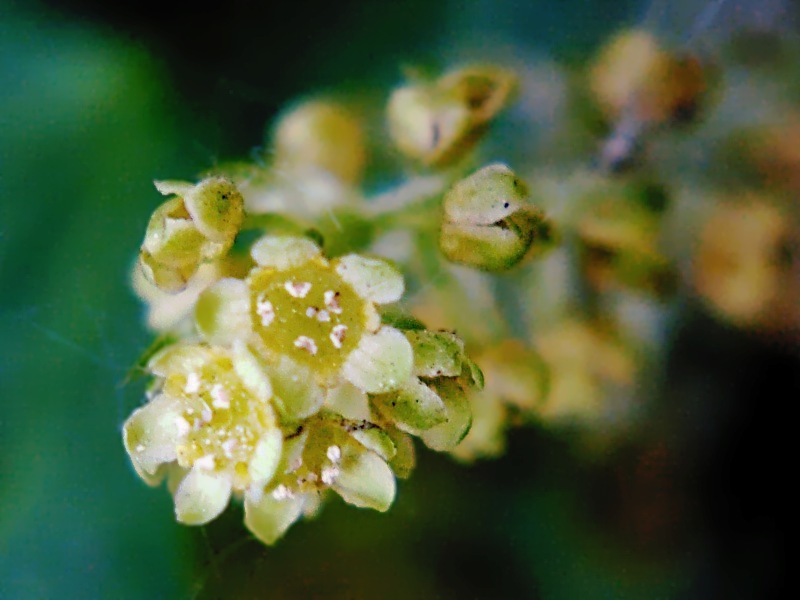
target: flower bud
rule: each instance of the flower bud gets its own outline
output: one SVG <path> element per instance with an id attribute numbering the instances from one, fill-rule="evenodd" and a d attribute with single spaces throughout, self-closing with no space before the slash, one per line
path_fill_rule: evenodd
<path id="1" fill-rule="evenodd" d="M 639 182 L 598 181 L 590 193 L 589 202 L 577 224 L 580 246 L 581 266 L 589 283 L 597 290 L 606 290 L 619 287 L 644 291 L 660 296 L 670 293 L 675 287 L 676 273 L 668 258 L 660 249 L 660 233 L 662 218 L 668 198 L 661 186 Z"/>
<path id="2" fill-rule="evenodd" d="M 629 30 L 617 35 L 601 52 L 590 73 L 590 88 L 608 118 L 617 120 L 624 111 L 631 111 L 631 116 L 648 123 L 660 123 L 692 117 L 707 90 L 707 72 L 696 57 L 671 53 L 663 49 L 653 35 L 642 30 Z"/>
<path id="3" fill-rule="evenodd" d="M 715 313 L 741 327 L 767 328 L 771 325 L 784 326 L 792 311 L 796 314 L 797 294 L 796 276 L 791 272 L 793 261 L 791 250 L 793 221 L 768 198 L 753 195 L 737 202 L 721 205 L 715 209 L 702 231 L 698 248 L 693 263 L 693 283 L 697 292 Z"/>
<path id="4" fill-rule="evenodd" d="M 472 175 L 458 182 L 444 195 L 444 218 L 440 235 L 440 248 L 449 261 L 488 271 L 499 271 L 508 269 L 519 263 L 535 242 L 549 242 L 552 236 L 551 227 L 542 214 L 527 202 L 527 188 L 507 166 L 495 164 L 483 168 Z"/>
<path id="5" fill-rule="evenodd" d="M 201 264 L 221 258 L 228 252 L 242 224 L 244 213 L 242 196 L 231 182 L 225 179 L 210 177 L 195 185 L 183 182 L 163 181 L 155 182 L 156 188 L 164 195 L 176 195 L 155 210 L 149 222 L 140 253 L 140 266 L 145 277 L 160 289 L 166 292 L 174 293 L 184 289 Z"/>
<path id="6" fill-rule="evenodd" d="M 433 83 L 415 83 L 398 88 L 393 93 L 387 106 L 390 135 L 401 152 L 427 166 L 444 166 L 461 158 L 483 134 L 488 124 L 508 103 L 516 81 L 514 75 L 507 71 L 493 67 L 469 67 L 446 74 Z"/>
<path id="7" fill-rule="evenodd" d="M 277 166 L 296 170 L 312 169 L 326 171 L 346 183 L 357 183 L 361 178 L 366 158 L 364 137 L 360 123 L 342 107 L 333 103 L 322 101 L 308 101 L 296 107 L 280 119 L 274 132 L 274 142 Z"/>

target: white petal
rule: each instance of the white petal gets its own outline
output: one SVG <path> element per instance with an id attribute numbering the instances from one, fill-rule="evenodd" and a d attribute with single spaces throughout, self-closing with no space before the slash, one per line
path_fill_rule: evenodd
<path id="1" fill-rule="evenodd" d="M 174 195 L 183 196 L 188 193 L 194 188 L 194 184 L 188 182 L 173 180 L 155 180 L 154 184 L 157 190 L 163 195 Z"/>
<path id="2" fill-rule="evenodd" d="M 123 437 L 125 446 L 137 471 L 144 475 L 155 476 L 158 468 L 161 464 L 171 462 L 176 459 L 176 445 L 180 437 L 179 430 L 175 420 L 180 416 L 180 405 L 176 400 L 163 395 L 159 395 L 147 404 L 134 412 L 125 423 L 123 430 Z"/>
<path id="3" fill-rule="evenodd" d="M 276 427 L 264 433 L 258 442 L 249 463 L 249 473 L 251 478 L 256 484 L 262 486 L 268 483 L 274 475 L 280 461 L 283 442 L 283 436 L 281 430 Z"/>
<path id="4" fill-rule="evenodd" d="M 262 493 L 258 498 L 253 494 L 247 493 L 245 497 L 244 507 L 245 513 L 245 525 L 259 540 L 268 545 L 274 544 L 300 516 L 303 506 L 303 496 L 278 500 L 269 493 Z"/>
<path id="5" fill-rule="evenodd" d="M 399 300 L 404 291 L 404 281 L 401 273 L 394 267 L 384 260 L 370 258 L 355 254 L 350 254 L 337 259 L 335 268 L 338 274 L 364 299 L 380 304 L 390 303 Z"/>
<path id="6" fill-rule="evenodd" d="M 430 448 L 437 451 L 449 451 L 457 446 L 470 430 L 472 423 L 472 409 L 469 401 L 461 388 L 454 382 L 450 380 L 445 380 L 436 385 L 437 390 L 447 409 L 447 421 L 423 432 L 420 436 L 425 444 Z"/>
<path id="7" fill-rule="evenodd" d="M 261 238 L 254 243 L 250 252 L 253 259 L 261 266 L 274 268 L 278 270 L 286 270 L 300 266 L 321 254 L 320 248 L 313 242 L 307 238 L 296 236 L 278 236 L 268 235 Z"/>
<path id="8" fill-rule="evenodd" d="M 247 285 L 244 281 L 233 278 L 223 278 L 202 292 L 199 297 L 195 306 L 194 315 L 198 330 L 212 344 L 228 345 L 238 339 L 245 339 L 251 331 L 250 305 L 249 290 Z"/>
<path id="9" fill-rule="evenodd" d="M 201 525 L 210 521 L 220 514 L 226 507 L 230 499 L 232 482 L 228 475 L 211 472 L 194 467 L 183 479 L 179 485 L 174 495 L 176 517 L 178 521 L 188 525 Z"/>
<path id="10" fill-rule="evenodd" d="M 249 347 L 244 342 L 237 340 L 233 345 L 233 365 L 236 373 L 244 385 L 252 393 L 259 399 L 263 401 L 269 400 L 273 394 L 272 384 L 267 374 L 261 361 Z"/>
<path id="11" fill-rule="evenodd" d="M 347 502 L 356 506 L 371 508 L 383 512 L 387 510 L 393 502 L 396 490 L 396 485 L 394 474 L 384 460 L 374 453 L 366 450 L 348 456 L 343 462 L 340 471 L 331 487 Z"/>
<path id="12" fill-rule="evenodd" d="M 356 420 L 369 420 L 370 416 L 370 411 L 367 397 L 364 391 L 349 383 L 344 383 L 329 390 L 325 401 L 327 408 L 340 415 L 346 418 Z"/>
<path id="13" fill-rule="evenodd" d="M 313 373 L 307 368 L 297 363 L 288 357 L 282 355 L 276 364 L 263 362 L 263 366 L 271 380 L 275 396 L 273 401 L 281 414 L 288 420 L 292 421 L 308 417 L 316 413 L 320 408 L 324 400 L 323 389 L 316 383 Z"/>
<path id="14" fill-rule="evenodd" d="M 198 370 L 215 356 L 213 351 L 206 347 L 194 344 L 182 343 L 177 343 L 168 346 L 161 350 L 152 357 L 148 363 L 148 369 L 155 375 L 163 377 L 176 373 L 187 374 Z"/>
<path id="15" fill-rule="evenodd" d="M 443 423 L 447 420 L 447 410 L 444 402 L 435 391 L 416 377 L 412 377 L 404 383 L 400 389 L 393 393 L 376 397 L 374 401 L 380 412 L 397 427 L 401 430 L 414 435 L 419 435 L 424 431 Z"/>
<path id="16" fill-rule="evenodd" d="M 346 379 L 367 393 L 383 393 L 397 389 L 410 378 L 413 361 L 413 353 L 410 343 L 400 331 L 384 325 L 377 333 L 363 335 L 356 349 L 351 352 L 343 366 L 343 373 Z"/>
<path id="17" fill-rule="evenodd" d="M 369 428 L 359 429 L 351 432 L 351 436 L 364 446 L 365 448 L 374 452 L 385 460 L 389 461 L 395 456 L 396 452 L 395 444 L 389 435 L 379 427 L 373 427 Z"/>

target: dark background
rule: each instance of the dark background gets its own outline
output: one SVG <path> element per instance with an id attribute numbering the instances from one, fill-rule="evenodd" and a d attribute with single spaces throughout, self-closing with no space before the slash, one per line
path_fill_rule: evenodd
<path id="1" fill-rule="evenodd" d="M 196 530 L 176 525 L 167 492 L 147 489 L 134 475 L 120 442 L 121 423 L 139 402 L 140 388 L 121 386 L 126 370 L 150 340 L 126 278 L 156 196 L 150 181 L 156 178 L 187 178 L 221 160 L 246 156 L 264 143 L 265 126 L 284 103 L 305 94 L 331 90 L 355 94 L 387 89 L 399 80 L 399 64 L 436 62 L 450 40 L 468 33 L 478 52 L 498 38 L 524 43 L 569 63 L 584 60 L 611 31 L 642 18 L 648 7 L 634 1 L 428 2 L 424 1 L 271 3 L 234 0 L 210 7 L 89 1 L 28 3 L 0 0 L 0 547 L 0 598 L 306 598 L 763 598 L 780 588 L 789 511 L 791 408 L 800 393 L 798 349 L 733 330 L 691 305 L 673 334 L 667 381 L 648 424 L 614 454 L 587 460 L 566 436 L 531 427 L 512 432 L 505 457 L 468 467 L 423 451 L 417 473 L 400 487 L 396 504 L 386 516 L 331 503 L 317 520 L 297 524 L 275 548 L 264 548 L 247 535 L 235 506 L 211 526 Z"/>

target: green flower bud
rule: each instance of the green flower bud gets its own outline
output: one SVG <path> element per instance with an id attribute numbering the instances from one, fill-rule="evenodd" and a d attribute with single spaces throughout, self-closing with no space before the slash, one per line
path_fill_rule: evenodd
<path id="1" fill-rule="evenodd" d="M 525 186 L 507 166 L 499 164 L 487 166 L 457 183 L 444 196 L 444 216 L 439 241 L 441 250 L 449 261 L 488 271 L 500 271 L 508 269 L 519 263 L 535 243 L 542 248 L 552 239 L 551 227 L 542 214 L 527 202 L 528 192 Z"/>
<path id="2" fill-rule="evenodd" d="M 366 158 L 364 137 L 361 125 L 347 110 L 336 104 L 324 101 L 307 101 L 294 108 L 280 119 L 274 132 L 275 159 L 278 167 L 292 170 L 319 169 L 330 173 L 345 183 L 357 183 L 361 178 Z"/>
<path id="3" fill-rule="evenodd" d="M 220 178 L 208 178 L 195 185 L 183 182 L 164 181 L 155 183 L 157 189 L 164 195 L 177 194 L 175 198 L 168 200 L 155 210 L 149 222 L 140 254 L 140 264 L 142 272 L 149 281 L 164 291 L 174 293 L 185 288 L 202 263 L 220 259 L 227 254 L 242 224 L 244 213 L 243 198 L 231 181 Z"/>
<path id="4" fill-rule="evenodd" d="M 414 351 L 413 375 L 399 389 L 391 393 L 373 396 L 371 400 L 373 408 L 380 417 L 379 422 L 387 422 L 402 432 L 420 437 L 431 448 L 439 451 L 453 449 L 463 438 L 469 429 L 472 419 L 470 406 L 464 390 L 482 387 L 482 374 L 475 364 L 465 355 L 463 342 L 452 333 L 423 330 L 409 330 L 404 333 Z"/>
<path id="5" fill-rule="evenodd" d="M 511 72 L 493 67 L 469 67 L 446 74 L 435 82 L 412 84 L 399 88 L 393 92 L 388 105 L 388 117 L 390 134 L 401 152 L 427 166 L 444 166 L 461 158 L 483 134 L 488 123 L 508 104 L 517 79 Z"/>

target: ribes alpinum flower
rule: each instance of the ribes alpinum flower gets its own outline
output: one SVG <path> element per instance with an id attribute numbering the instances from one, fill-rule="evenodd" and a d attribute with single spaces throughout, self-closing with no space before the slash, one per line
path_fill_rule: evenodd
<path id="1" fill-rule="evenodd" d="M 272 390 L 269 380 L 258 367 L 254 359 L 241 344 L 232 350 L 197 344 L 180 343 L 165 348 L 151 359 L 147 367 L 158 379 L 158 385 L 151 400 L 133 413 L 123 427 L 126 448 L 137 471 L 148 483 L 157 484 L 168 471 L 172 470 L 176 514 L 179 521 L 188 524 L 203 524 L 216 517 L 226 507 L 233 492 L 242 492 L 252 486 L 263 486 L 272 479 L 280 459 L 283 439 L 272 403 Z"/>
<path id="2" fill-rule="evenodd" d="M 202 294 L 195 309 L 199 331 L 214 343 L 230 344 L 235 340 L 246 340 L 258 353 L 278 395 L 287 405 L 281 408 L 285 416 L 303 417 L 316 411 L 322 402 L 325 390 L 348 381 L 366 393 L 383 393 L 398 389 L 410 376 L 413 363 L 412 345 L 399 330 L 382 324 L 376 306 L 397 301 L 404 291 L 403 277 L 393 266 L 380 259 L 351 254 L 327 260 L 317 245 L 307 238 L 268 235 L 255 242 L 250 252 L 257 265 L 245 280 L 222 279 Z"/>

